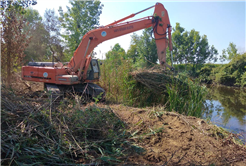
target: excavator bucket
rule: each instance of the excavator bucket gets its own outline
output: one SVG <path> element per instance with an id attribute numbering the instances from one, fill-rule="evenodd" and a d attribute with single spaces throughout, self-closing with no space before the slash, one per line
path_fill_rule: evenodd
<path id="1" fill-rule="evenodd" d="M 153 30 L 155 38 L 155 42 L 156 42 L 158 58 L 161 65 L 162 65 L 165 67 L 170 67 L 166 62 L 166 50 L 169 43 L 169 47 L 170 51 L 172 51 L 171 34 L 171 27 L 169 19 L 167 10 L 164 8 L 163 4 L 159 3 L 157 3 L 155 7 L 154 15 L 155 23 L 153 26 Z M 169 41 L 168 43 L 167 35 L 168 34 Z"/>

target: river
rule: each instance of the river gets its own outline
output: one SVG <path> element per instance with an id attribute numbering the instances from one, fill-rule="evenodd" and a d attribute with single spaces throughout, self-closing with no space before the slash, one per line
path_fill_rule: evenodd
<path id="1" fill-rule="evenodd" d="M 237 133 L 241 135 L 240 139 L 245 143 L 246 143 L 246 92 L 245 88 L 244 90 L 237 88 L 233 88 L 221 86 L 208 86 L 209 92 L 209 96 L 206 101 L 205 106 L 205 110 L 206 110 L 203 118 L 208 119 L 214 124 L 220 127 L 222 127 L 234 133 Z"/>

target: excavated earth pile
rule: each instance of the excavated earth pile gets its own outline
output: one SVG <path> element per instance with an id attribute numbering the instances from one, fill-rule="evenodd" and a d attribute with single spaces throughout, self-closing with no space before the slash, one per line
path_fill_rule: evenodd
<path id="1" fill-rule="evenodd" d="M 135 135 L 132 139 L 145 150 L 142 154 L 129 157 L 129 163 L 133 163 L 141 165 L 208 165 L 212 164 L 217 165 L 246 165 L 246 147 L 235 143 L 235 135 L 226 132 L 221 129 L 198 118 L 185 116 L 172 112 L 166 112 L 161 108 L 146 108 L 142 109 L 138 108 L 127 107 L 120 105 L 111 105 L 111 107 L 117 115 L 131 127 L 131 132 Z"/>

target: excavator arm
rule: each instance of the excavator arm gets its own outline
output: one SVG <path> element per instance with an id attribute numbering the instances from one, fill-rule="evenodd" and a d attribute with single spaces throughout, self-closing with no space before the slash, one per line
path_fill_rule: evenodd
<path id="1" fill-rule="evenodd" d="M 69 72 L 78 72 L 79 79 L 85 80 L 87 71 L 91 60 L 90 54 L 97 45 L 107 40 L 114 38 L 133 32 L 146 28 L 153 27 L 153 31 L 156 43 L 158 57 L 160 64 L 166 66 L 166 49 L 168 45 L 167 36 L 168 32 L 169 46 L 170 51 L 172 51 L 171 31 L 171 27 L 167 11 L 161 3 L 156 3 L 156 5 L 146 9 L 134 14 L 132 14 L 122 19 L 103 27 L 98 28 L 90 31 L 84 35 L 82 40 L 75 52 L 67 67 Z M 155 7 L 154 14 L 153 16 L 146 17 L 139 19 L 127 22 L 121 22 L 127 19 L 131 18 L 140 13 L 153 7 Z"/>

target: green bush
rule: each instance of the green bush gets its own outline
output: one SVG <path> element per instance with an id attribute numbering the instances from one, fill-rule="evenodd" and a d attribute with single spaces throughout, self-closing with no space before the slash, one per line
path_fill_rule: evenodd
<path id="1" fill-rule="evenodd" d="M 219 68 L 218 68 L 216 73 L 214 74 L 215 78 L 215 82 L 218 83 L 225 85 L 234 86 L 232 85 L 241 86 L 245 86 L 245 82 L 244 77 L 246 76 L 243 76 L 246 71 L 246 53 L 239 55 L 232 59 L 230 63 L 226 64 Z"/>

